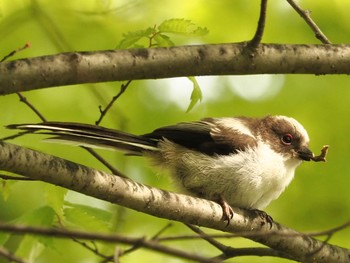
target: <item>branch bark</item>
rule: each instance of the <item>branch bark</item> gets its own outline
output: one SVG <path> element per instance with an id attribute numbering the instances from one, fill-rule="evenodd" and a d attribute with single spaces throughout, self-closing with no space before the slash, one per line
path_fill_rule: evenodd
<path id="1" fill-rule="evenodd" d="M 0 95 L 42 88 L 87 83 L 94 83 L 112 81 L 176 77 L 181 76 L 216 75 L 270 74 L 290 73 L 295 74 L 350 74 L 350 45 L 294 45 L 262 44 L 258 45 L 253 55 L 246 41 L 242 43 L 186 46 L 159 48 L 99 51 L 93 52 L 77 52 L 30 58 L 0 63 Z"/>
<path id="2" fill-rule="evenodd" d="M 270 229 L 268 224 L 263 224 L 260 218 L 247 211 L 235 208 L 235 214 L 228 227 L 222 220 L 222 209 L 218 204 L 202 199 L 168 192 L 141 184 L 136 182 L 100 171 L 59 158 L 4 142 L 0 142 L 0 169 L 57 185 L 91 196 L 155 216 L 183 222 L 189 224 L 194 224 L 228 232 L 239 232 L 241 235 L 289 255 L 297 261 L 325 263 L 334 262 L 342 263 L 349 262 L 350 254 L 349 250 L 325 243 L 276 223 Z"/>

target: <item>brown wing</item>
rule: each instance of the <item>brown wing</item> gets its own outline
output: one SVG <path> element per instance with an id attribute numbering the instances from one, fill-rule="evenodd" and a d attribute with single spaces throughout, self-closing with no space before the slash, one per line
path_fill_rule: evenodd
<path id="1" fill-rule="evenodd" d="M 197 122 L 185 122 L 174 125 L 162 127 L 157 129 L 151 133 L 143 135 L 145 137 L 160 140 L 164 138 L 188 148 L 202 152 L 209 155 L 226 155 L 234 153 L 240 150 L 245 150 L 249 146 L 256 145 L 255 138 L 239 132 L 231 128 L 231 129 L 217 123 L 215 118 L 208 118 Z"/>

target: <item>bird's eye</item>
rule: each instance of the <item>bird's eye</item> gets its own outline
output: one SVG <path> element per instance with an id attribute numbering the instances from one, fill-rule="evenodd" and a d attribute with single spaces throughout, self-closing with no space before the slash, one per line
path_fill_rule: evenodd
<path id="1" fill-rule="evenodd" d="M 281 138 L 282 143 L 286 145 L 290 145 L 291 144 L 293 140 L 293 136 L 290 134 L 284 134 Z"/>

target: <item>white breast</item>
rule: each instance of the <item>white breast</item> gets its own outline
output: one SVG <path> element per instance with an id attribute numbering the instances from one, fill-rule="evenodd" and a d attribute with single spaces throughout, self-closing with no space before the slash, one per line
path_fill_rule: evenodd
<path id="1" fill-rule="evenodd" d="M 205 198 L 212 200 L 217 200 L 220 195 L 231 205 L 243 208 L 249 208 L 262 209 L 279 196 L 294 177 L 295 168 L 302 162 L 296 159 L 289 160 L 272 150 L 268 145 L 261 143 L 256 147 L 247 149 L 241 152 L 229 155 L 210 156 L 186 149 L 167 141 L 162 147 L 172 147 L 163 152 L 172 153 L 171 156 L 163 156 L 166 160 L 168 168 L 170 166 L 176 180 L 179 184 L 190 192 L 194 193 L 198 193 Z"/>

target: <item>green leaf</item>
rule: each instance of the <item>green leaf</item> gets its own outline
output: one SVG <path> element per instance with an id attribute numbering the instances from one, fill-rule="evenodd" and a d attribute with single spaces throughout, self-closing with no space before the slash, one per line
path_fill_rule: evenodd
<path id="1" fill-rule="evenodd" d="M 157 45 L 158 46 L 162 47 L 173 46 L 175 45 L 174 42 L 171 41 L 169 37 L 163 34 L 156 34 L 153 38 Z"/>
<path id="2" fill-rule="evenodd" d="M 30 236 L 26 235 L 21 238 L 21 243 L 16 252 L 16 255 L 26 258 L 31 259 L 31 262 L 34 262 L 36 258 L 40 255 L 44 247 L 49 247 L 53 248 L 54 246 L 53 241 L 52 243 L 54 237 L 46 236 Z M 33 226 L 39 226 L 50 227 L 53 225 L 56 214 L 52 208 L 48 206 L 44 206 L 25 214 L 19 218 L 13 221 L 16 223 Z"/>
<path id="3" fill-rule="evenodd" d="M 46 192 L 45 190 L 46 195 L 47 203 L 53 208 L 57 215 L 61 218 L 63 217 L 63 210 L 64 200 L 65 196 L 68 191 L 67 189 L 57 186 L 49 184 L 47 184 L 46 186 L 45 184 Z"/>
<path id="4" fill-rule="evenodd" d="M 47 206 L 44 206 L 29 212 L 16 219 L 9 223 L 21 224 L 35 226 L 50 226 L 53 224 L 55 216 L 55 212 L 54 211 L 51 207 Z M 11 235 L 9 234 L 1 233 L 0 236 L 0 244 L 2 244 L 6 242 Z M 49 238 L 37 236 L 36 239 L 38 240 L 44 244 L 46 244 Z"/>
<path id="5" fill-rule="evenodd" d="M 141 30 L 130 32 L 123 34 L 123 38 L 124 37 L 119 43 L 117 46 L 117 48 L 121 49 L 128 48 L 136 44 L 140 39 L 144 38 L 148 38 L 153 34 L 155 33 L 155 29 L 150 27 L 144 30 Z"/>
<path id="6" fill-rule="evenodd" d="M 4 200 L 6 201 L 8 198 L 11 192 L 12 188 L 12 186 L 18 183 L 18 181 L 14 180 L 2 180 L 2 179 L 0 180 L 1 184 L 1 194 Z M 6 173 L 3 174 L 7 175 Z"/>
<path id="7" fill-rule="evenodd" d="M 181 35 L 194 36 L 201 36 L 206 34 L 210 31 L 206 28 L 199 27 L 192 22 L 193 21 L 182 19 L 168 19 L 170 20 L 166 20 L 159 25 L 158 28 L 159 32 L 164 33 L 172 33 Z"/>
<path id="8" fill-rule="evenodd" d="M 29 262 L 35 262 L 44 250 L 45 246 L 44 243 L 38 241 L 39 238 L 35 236 L 26 235 L 24 236 L 23 236 L 20 244 L 16 250 L 15 254 L 17 257 L 26 259 Z M 41 241 L 46 238 L 41 237 Z"/>
<path id="9" fill-rule="evenodd" d="M 191 101 L 186 111 L 187 112 L 189 112 L 195 105 L 196 104 L 202 100 L 202 92 L 198 83 L 194 77 L 188 77 L 188 78 L 193 84 L 193 88 L 190 99 L 191 99 Z"/>
<path id="10" fill-rule="evenodd" d="M 49 206 L 43 206 L 39 208 L 29 212 L 14 220 L 16 224 L 17 223 L 29 225 L 40 226 L 50 226 L 53 224 L 56 214 L 54 210 Z"/>
<path id="11" fill-rule="evenodd" d="M 66 207 L 64 210 L 64 214 L 67 221 L 83 229 L 87 230 L 102 231 L 106 231 L 110 229 L 112 225 L 111 223 L 112 219 L 112 214 L 108 211 L 101 209 L 85 205 L 77 204 L 66 202 Z"/>

